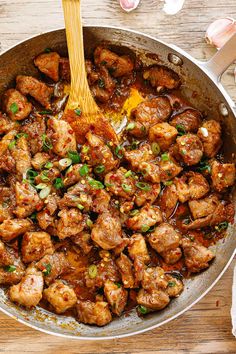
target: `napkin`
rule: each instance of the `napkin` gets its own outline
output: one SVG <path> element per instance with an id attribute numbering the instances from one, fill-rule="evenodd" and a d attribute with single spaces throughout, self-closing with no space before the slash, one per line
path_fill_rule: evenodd
<path id="1" fill-rule="evenodd" d="M 233 280 L 232 293 L 232 306 L 231 310 L 232 324 L 233 327 L 232 332 L 235 337 L 236 337 L 236 267 L 235 265 L 234 272 Z"/>

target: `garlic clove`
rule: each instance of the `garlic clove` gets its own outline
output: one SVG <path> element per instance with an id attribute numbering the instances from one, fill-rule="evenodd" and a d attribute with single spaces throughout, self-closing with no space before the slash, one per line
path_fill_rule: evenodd
<path id="1" fill-rule="evenodd" d="M 178 13 L 182 8 L 184 4 L 185 0 L 164 0 L 165 2 L 163 9 L 164 12 L 169 15 L 174 15 Z"/>
<path id="2" fill-rule="evenodd" d="M 225 18 L 221 19 L 218 19 L 211 23 L 207 29 L 206 34 L 206 41 L 211 44 L 218 48 L 218 49 L 222 47 L 236 31 L 236 22 L 234 19 L 230 18 Z"/>
<path id="3" fill-rule="evenodd" d="M 121 8 L 127 12 L 131 12 L 133 10 L 137 8 L 140 2 L 140 0 L 119 0 Z"/>

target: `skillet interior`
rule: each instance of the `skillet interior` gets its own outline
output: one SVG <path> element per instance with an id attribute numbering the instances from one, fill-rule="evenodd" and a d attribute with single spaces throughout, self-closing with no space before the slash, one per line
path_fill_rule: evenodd
<path id="1" fill-rule="evenodd" d="M 230 226 L 226 239 L 220 242 L 215 246 L 216 252 L 216 258 L 213 264 L 204 272 L 186 281 L 184 291 L 179 298 L 175 298 L 165 310 L 148 315 L 144 319 L 140 319 L 134 311 L 115 320 L 104 328 L 89 326 L 77 323 L 74 319 L 52 314 L 40 308 L 31 311 L 27 311 L 14 305 L 8 301 L 3 289 L 0 289 L 0 309 L 23 322 L 40 330 L 53 334 L 82 339 L 105 339 L 109 337 L 120 337 L 134 334 L 162 324 L 177 316 L 193 304 L 204 294 L 208 291 L 226 268 L 235 251 L 236 245 L 236 239 L 233 234 L 234 228 Z M 200 68 L 189 59 L 172 48 L 161 42 L 141 34 L 124 30 L 107 27 L 84 27 L 85 53 L 88 57 L 95 47 L 103 41 L 113 44 L 113 49 L 119 52 L 126 52 L 131 50 L 140 56 L 144 62 L 153 63 L 153 59 L 147 58 L 144 53 L 153 53 L 158 54 L 158 62 L 167 65 L 180 74 L 183 82 L 183 93 L 195 107 L 205 112 L 208 116 L 221 121 L 224 127 L 225 134 L 224 139 L 224 152 L 227 159 L 232 160 L 232 153 L 236 153 L 236 121 L 232 110 L 223 95 L 217 87 Z M 7 88 L 13 86 L 16 74 L 37 75 L 37 71 L 33 64 L 32 58 L 49 47 L 57 51 L 62 55 L 66 55 L 66 42 L 64 30 L 58 30 L 40 35 L 24 42 L 6 52 L 0 56 L 0 95 Z M 176 66 L 167 61 L 170 53 L 178 54 L 183 60 L 183 66 Z M 223 101 L 229 110 L 229 114 L 226 118 L 220 115 L 218 107 Z M 236 193 L 234 193 L 234 201 L 236 198 Z"/>

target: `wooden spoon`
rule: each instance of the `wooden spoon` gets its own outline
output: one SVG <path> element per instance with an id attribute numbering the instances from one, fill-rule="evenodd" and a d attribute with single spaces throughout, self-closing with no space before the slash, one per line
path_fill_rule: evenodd
<path id="1" fill-rule="evenodd" d="M 69 122 L 76 134 L 77 140 L 80 143 L 84 143 L 86 133 L 90 130 L 107 141 L 112 141 L 118 144 L 118 138 L 114 130 L 107 119 L 104 116 L 97 105 L 90 91 L 87 79 L 87 75 L 85 67 L 83 40 L 83 34 L 81 16 L 81 0 L 62 0 L 66 30 L 67 42 L 69 56 L 71 76 L 71 87 L 68 101 L 63 118 Z"/>

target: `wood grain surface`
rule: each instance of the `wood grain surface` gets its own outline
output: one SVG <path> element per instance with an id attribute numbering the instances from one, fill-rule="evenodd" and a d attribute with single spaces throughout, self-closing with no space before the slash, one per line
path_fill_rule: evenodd
<path id="1" fill-rule="evenodd" d="M 43 353 L 47 354 L 74 353 L 168 353 L 178 354 L 180 353 L 207 354 L 223 353 L 236 354 L 236 341 L 231 333 L 232 328 L 230 315 L 233 263 L 222 278 L 209 294 L 190 310 L 179 318 L 160 328 L 137 336 L 109 341 L 98 342 L 76 341 L 50 336 L 31 329 L 0 313 L 0 352 L 7 353 Z M 205 31 L 209 23 L 217 18 L 230 16 L 236 18 L 236 0 L 186 0 L 183 10 L 175 16 L 167 16 L 162 10 L 163 2 L 159 0 L 142 0 L 138 9 L 130 14 L 124 13 L 120 8 L 117 0 L 83 0 L 83 7 L 84 24 L 121 26 L 145 32 L 168 42 L 176 44 L 199 59 L 207 59 L 214 53 L 214 49 L 205 43 L 204 37 Z M 60 0 L 0 0 L 0 52 L 31 36 L 53 29 L 63 27 L 63 18 Z M 231 97 L 236 100 L 236 86 L 234 82 L 233 66 L 223 75 L 223 82 Z"/>

